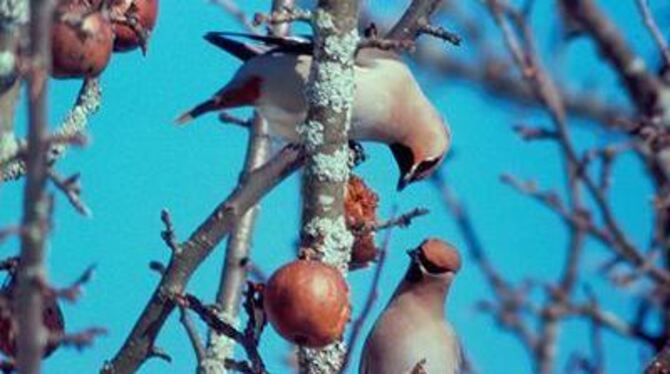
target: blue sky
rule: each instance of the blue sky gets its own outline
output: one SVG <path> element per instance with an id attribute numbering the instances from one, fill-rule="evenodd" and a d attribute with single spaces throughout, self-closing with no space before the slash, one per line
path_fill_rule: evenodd
<path id="1" fill-rule="evenodd" d="M 201 36 L 211 30 L 239 30 L 238 24 L 219 8 L 202 1 L 163 1 L 158 23 L 147 58 L 135 53 L 116 55 L 102 77 L 103 107 L 91 121 L 91 146 L 70 152 L 57 168 L 62 174 L 81 172 L 85 199 L 94 212 L 91 219 L 79 217 L 61 195 L 57 195 L 56 223 L 49 245 L 49 277 L 59 286 L 71 282 L 91 263 L 99 265 L 96 275 L 77 304 L 64 306 L 68 329 L 72 331 L 102 324 L 111 332 L 86 351 L 60 350 L 45 363 L 45 373 L 93 372 L 116 353 L 151 294 L 158 279 L 146 266 L 153 260 L 166 261 L 170 253 L 160 238 L 160 210 L 169 208 L 180 238 L 185 238 L 235 186 L 245 152 L 246 134 L 242 129 L 217 123 L 216 116 L 206 116 L 187 128 L 176 128 L 171 124 L 176 115 L 221 87 L 239 65 L 238 61 L 205 43 Z M 550 124 L 544 114 L 517 108 L 483 96 L 477 87 L 452 83 L 431 72 L 417 72 L 423 87 L 451 124 L 457 156 L 443 165 L 447 178 L 470 211 L 491 260 L 512 280 L 557 275 L 565 245 L 565 230 L 553 214 L 498 182 L 502 172 L 535 179 L 544 187 L 563 187 L 561 168 L 554 145 L 523 143 L 510 129 L 516 123 Z M 465 253 L 465 246 L 453 222 L 442 207 L 439 195 L 429 183 L 416 183 L 400 194 L 395 191 L 397 172 L 389 152 L 379 145 L 369 144 L 370 160 L 356 171 L 380 194 L 382 217 L 397 203 L 402 211 L 423 205 L 433 212 L 407 229 L 394 232 L 379 298 L 371 316 L 376 317 L 405 271 L 408 259 L 404 252 L 431 235 L 451 241 Z M 448 299 L 448 314 L 477 368 L 484 373 L 531 373 L 526 353 L 513 337 L 494 328 L 491 319 L 475 310 L 475 302 L 491 295 L 477 267 L 465 255 L 463 267 Z M 274 190 L 263 202 L 254 242 L 253 259 L 268 273 L 292 259 L 299 221 L 299 183 L 295 176 Z M 638 162 L 627 156 L 616 165 L 612 197 L 616 214 L 635 242 L 643 246 L 649 230 L 649 186 Z M 612 74 L 598 63 L 590 43 L 577 42 L 566 51 L 558 74 L 562 82 L 574 81 L 572 88 L 594 87 L 605 90 L 618 87 Z M 181 326 L 173 315 L 162 331 L 157 343 L 173 357 L 172 365 L 154 359 L 144 364 L 141 373 L 192 372 L 196 361 Z M 625 315 L 634 307 L 594 274 L 608 253 L 592 241 L 583 268 L 604 307 Z M 641 52 L 652 48 L 631 1 L 601 1 Z M 639 370 L 639 347 L 607 333 L 608 373 L 629 373 Z M 216 291 L 223 254 L 223 244 L 214 252 L 189 283 L 189 291 L 211 301 Z M 50 120 L 56 125 L 73 102 L 80 82 L 52 81 Z M 22 182 L 0 186 L 0 226 L 19 221 Z M 288 346 L 268 327 L 261 348 L 271 373 L 286 372 L 283 363 Z M 561 369 L 571 349 L 588 350 L 588 330 L 583 323 L 570 322 L 561 334 Z M 538 2 L 533 23 L 541 40 L 554 39 L 552 2 Z M 350 275 L 355 317 L 367 294 L 372 270 L 361 270 Z M 575 120 L 580 147 L 602 144 L 613 140 Z M 377 14 L 388 16 L 399 15 L 404 2 L 373 0 L 366 3 Z M 445 47 L 445 53 L 469 57 L 473 53 L 466 40 L 461 48 Z M 241 2 L 249 12 L 268 9 L 268 1 Z M 14 253 L 19 244 L 11 240 L 2 246 L 4 256 Z M 621 94 L 607 94 L 608 101 L 623 102 Z M 19 117 L 20 131 L 24 131 L 24 113 Z M 480 18 L 485 12 L 475 3 Z M 373 318 L 364 327 L 367 335 Z"/>

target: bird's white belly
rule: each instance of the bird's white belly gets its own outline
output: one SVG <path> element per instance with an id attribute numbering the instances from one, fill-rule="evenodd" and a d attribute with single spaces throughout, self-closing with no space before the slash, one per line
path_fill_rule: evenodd
<path id="1" fill-rule="evenodd" d="M 305 120 L 306 114 L 305 112 L 295 112 L 287 111 L 277 107 L 268 105 L 258 106 L 257 108 L 260 113 L 268 122 L 272 133 L 277 136 L 288 142 L 299 142 L 299 137 L 296 130 L 298 124 Z"/>
<path id="2" fill-rule="evenodd" d="M 393 365 L 385 366 L 380 372 L 391 374 L 410 374 L 419 362 L 423 362 L 423 367 L 427 373 L 444 374 L 452 374 L 456 373 L 459 362 L 459 358 L 453 356 L 447 347 L 435 346 L 431 346 L 434 341 L 434 331 L 420 331 L 413 335 L 413 339 L 405 340 L 399 344 L 403 346 L 400 351 L 404 351 L 403 359 Z"/>
<path id="3" fill-rule="evenodd" d="M 360 374 L 410 374 L 419 362 L 424 362 L 423 368 L 430 374 L 457 374 L 460 366 L 460 353 L 457 339 L 449 325 L 423 324 L 413 320 L 408 323 L 403 318 L 385 322 L 380 331 L 376 329 L 366 344 L 367 351 L 364 355 L 365 361 L 361 368 Z"/>
<path id="4" fill-rule="evenodd" d="M 306 119 L 306 112 L 294 112 L 285 110 L 275 106 L 264 105 L 256 107 L 261 114 L 269 123 L 272 135 L 276 136 L 287 142 L 300 142 L 299 136 L 296 130 L 297 126 Z M 380 137 L 373 123 L 367 118 L 360 118 L 354 114 L 351 125 L 350 138 L 353 140 L 367 140 L 378 141 Z"/>

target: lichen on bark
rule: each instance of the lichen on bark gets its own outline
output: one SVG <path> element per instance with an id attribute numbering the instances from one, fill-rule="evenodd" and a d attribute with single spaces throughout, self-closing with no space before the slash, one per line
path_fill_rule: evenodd
<path id="1" fill-rule="evenodd" d="M 303 207 L 301 241 L 304 256 L 327 263 L 346 273 L 351 253 L 353 237 L 346 227 L 344 216 L 344 195 L 349 173 L 349 160 L 348 137 L 355 86 L 354 75 L 354 56 L 359 39 L 357 30 L 358 0 L 320 0 L 313 14 L 312 24 L 315 37 L 314 58 L 305 94 L 309 107 L 306 121 L 297 127 L 308 154 L 302 185 Z M 340 370 L 346 351 L 345 343 L 339 341 L 325 348 L 317 349 L 302 348 L 299 353 L 300 373 L 332 373 Z"/>

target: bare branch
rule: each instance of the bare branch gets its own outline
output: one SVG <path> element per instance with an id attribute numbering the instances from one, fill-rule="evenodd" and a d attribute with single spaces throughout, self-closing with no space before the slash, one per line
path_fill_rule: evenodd
<path id="1" fill-rule="evenodd" d="M 412 1 L 408 8 L 400 19 L 393 27 L 387 35 L 387 38 L 401 40 L 411 40 L 415 39 L 424 27 L 429 24 L 430 17 L 437 9 L 441 2 L 441 0 L 412 0 Z"/>
<path id="2" fill-rule="evenodd" d="M 100 106 L 101 100 L 101 92 L 97 78 L 89 78 L 84 81 L 78 95 L 76 102 L 54 135 L 54 139 L 61 137 L 65 139 L 79 137 L 84 133 L 87 126 L 89 117 L 97 112 Z M 0 159 L 0 181 L 14 180 L 19 178 L 25 174 L 26 165 L 22 157 L 17 159 L 15 155 L 25 153 L 25 149 L 19 144 L 16 148 L 16 153 L 2 156 L 7 157 L 4 159 Z M 70 142 L 55 142 L 49 149 L 46 158 L 49 165 L 53 165 L 57 160 L 64 156 Z"/>
<path id="3" fill-rule="evenodd" d="M 258 342 L 254 336 L 240 332 L 226 322 L 220 319 L 214 310 L 203 305 L 201 301 L 194 296 L 188 294 L 184 296 L 174 296 L 179 304 L 184 307 L 194 311 L 209 327 L 215 330 L 220 334 L 225 335 L 239 343 L 244 349 L 251 363 L 252 372 L 256 374 L 261 374 L 265 373 L 265 366 L 261 357 L 258 351 Z"/>
<path id="4" fill-rule="evenodd" d="M 367 38 L 360 41 L 357 48 L 360 49 L 372 48 L 384 50 L 403 51 L 405 50 L 410 51 L 414 49 L 415 45 L 413 40 L 399 40 L 389 39 L 371 38 Z"/>
<path id="5" fill-rule="evenodd" d="M 205 358 L 206 353 L 204 345 L 198 333 L 196 328 L 185 307 L 180 305 L 179 307 L 180 317 L 180 321 L 182 324 L 193 347 L 197 362 L 200 364 Z"/>
<path id="6" fill-rule="evenodd" d="M 297 8 L 293 6 L 288 6 L 278 10 L 274 10 L 268 15 L 260 13 L 255 13 L 253 24 L 257 26 L 265 23 L 269 25 L 276 25 L 295 22 L 311 22 L 312 18 L 312 13 L 307 10 Z"/>
<path id="7" fill-rule="evenodd" d="M 87 205 L 82 201 L 81 196 L 80 173 L 77 173 L 67 178 L 63 177 L 52 168 L 51 167 L 48 171 L 49 178 L 60 191 L 66 196 L 68 200 L 78 213 L 89 218 L 91 216 L 91 212 Z"/>
<path id="8" fill-rule="evenodd" d="M 94 272 L 96 268 L 96 265 L 91 265 L 85 269 L 85 270 L 71 285 L 65 288 L 57 288 L 49 287 L 49 285 L 43 284 L 43 288 L 50 294 L 58 298 L 64 299 L 70 302 L 76 301 L 81 295 L 83 286 L 88 283 L 92 279 Z"/>
<path id="9" fill-rule="evenodd" d="M 545 105 L 537 98 L 526 84 L 515 75 L 509 73 L 507 61 L 488 55 L 481 56 L 481 62 L 477 64 L 467 61 L 462 61 L 442 52 L 438 49 L 428 47 L 419 49 L 413 55 L 419 64 L 436 69 L 449 79 L 473 84 L 484 91 L 488 95 L 525 106 L 541 107 Z M 619 131 L 625 131 L 618 119 L 627 117 L 629 113 L 621 106 L 612 105 L 608 100 L 595 93 L 589 93 L 569 92 L 562 88 L 566 110 L 572 117 L 585 118 L 606 125 L 608 129 Z"/>
<path id="10" fill-rule="evenodd" d="M 250 257 L 252 240 L 256 219 L 259 213 L 258 204 L 249 209 L 237 223 L 228 241 L 219 286 L 216 297 L 216 302 L 219 307 L 219 315 L 228 322 L 235 323 L 238 318 L 241 293 L 249 272 L 248 262 Z M 268 135 L 268 124 L 258 113 L 254 113 L 252 120 L 241 121 L 223 112 L 219 116 L 221 121 L 232 122 L 250 129 L 246 158 L 243 169 L 240 175 L 240 182 L 248 177 L 249 172 L 263 165 L 269 157 L 270 149 L 270 139 Z M 232 355 L 235 342 L 224 335 L 220 335 L 215 331 L 210 329 L 205 361 L 201 360 L 200 369 L 203 374 L 212 374 L 221 372 L 226 365 L 227 359 Z M 294 5 L 294 0 L 273 0 L 272 11 L 277 11 Z M 284 35 L 288 33 L 290 24 L 286 23 L 272 26 L 273 35 Z"/>
<path id="11" fill-rule="evenodd" d="M 351 356 L 354 347 L 358 340 L 363 327 L 371 312 L 374 305 L 377 301 L 379 292 L 379 286 L 382 271 L 386 262 L 386 258 L 392 235 L 394 226 L 389 226 L 389 230 L 386 232 L 381 249 L 379 251 L 377 256 L 376 267 L 372 279 L 367 298 L 362 308 L 358 318 L 352 323 L 351 332 L 347 344 L 349 348 L 344 358 L 340 373 L 346 373 L 346 370 L 351 360 Z M 394 220 L 395 213 L 397 210 L 397 206 L 393 206 L 390 220 Z"/>
<path id="12" fill-rule="evenodd" d="M 161 237 L 168 247 L 175 253 L 179 253 L 180 249 L 172 221 L 171 215 L 167 209 L 163 209 L 161 212 L 161 220 L 164 225 L 164 229 L 161 233 Z"/>
<path id="13" fill-rule="evenodd" d="M 15 235 L 19 235 L 22 234 L 23 230 L 21 226 L 11 226 L 0 229 L 0 244 L 1 244 L 6 240 Z"/>
<path id="14" fill-rule="evenodd" d="M 397 217 L 393 217 L 386 221 L 375 224 L 368 228 L 362 228 L 363 231 L 367 230 L 374 231 L 380 231 L 393 228 L 393 227 L 406 228 L 410 226 L 415 218 L 421 217 L 430 213 L 430 209 L 419 207 L 411 210 L 402 214 Z"/>
<path id="15" fill-rule="evenodd" d="M 659 28 L 650 9 L 648 0 L 636 0 L 636 3 L 640 12 L 644 22 L 658 48 L 663 59 L 666 67 L 670 67 L 670 48 L 668 47 L 668 43 Z"/>
<path id="16" fill-rule="evenodd" d="M 248 31 L 254 34 L 258 34 L 259 30 L 236 3 L 235 1 L 231 0 L 211 0 L 211 3 L 219 6 L 226 12 L 230 14 Z"/>
<path id="17" fill-rule="evenodd" d="M 253 205 L 241 218 L 237 223 L 228 241 L 219 286 L 216 297 L 216 302 L 219 307 L 219 315 L 230 323 L 234 323 L 238 318 L 241 294 L 246 280 L 248 271 L 246 262 L 250 256 L 252 237 L 256 219 L 259 212 L 258 205 Z M 251 123 L 246 159 L 243 170 L 240 175 L 240 182 L 247 178 L 249 173 L 264 164 L 269 157 L 270 143 L 268 136 L 268 124 L 261 118 L 260 114 L 255 113 Z M 216 373 L 224 366 L 226 358 L 231 356 L 235 342 L 211 330 L 207 348 L 207 359 L 201 366 L 203 374 Z"/>
<path id="18" fill-rule="evenodd" d="M 303 200 L 300 238 L 301 256 L 326 263 L 346 274 L 351 256 L 353 237 L 346 225 L 344 203 L 345 192 L 350 173 L 348 137 L 353 107 L 354 85 L 354 60 L 359 37 L 357 31 L 359 4 L 358 0 L 319 0 L 313 14 L 312 25 L 315 37 L 313 60 L 309 77 L 305 90 L 308 107 L 306 120 L 296 128 L 301 141 L 309 152 L 301 185 Z M 340 371 L 346 351 L 344 344 L 341 339 L 323 348 L 315 349 L 301 347 L 298 354 L 300 372 L 317 374 Z M 327 164 L 319 160 L 329 159 Z M 338 73 L 332 74 L 334 68 Z"/>
<path id="19" fill-rule="evenodd" d="M 45 346 L 47 333 L 42 323 L 43 298 L 38 282 L 46 279 L 46 271 L 44 266 L 45 254 L 45 243 L 47 238 L 52 202 L 45 191 L 48 175 L 47 155 L 48 147 L 48 122 L 47 90 L 48 70 L 47 61 L 51 61 L 50 52 L 50 31 L 53 5 L 49 0 L 34 0 L 30 2 L 29 56 L 31 67 L 28 79 L 28 105 L 29 109 L 27 153 L 25 159 L 26 185 L 25 184 L 22 226 L 25 231 L 22 233 L 19 266 L 17 273 L 17 284 L 15 304 L 18 325 L 16 368 L 21 373 L 40 373 L 42 353 Z"/>
<path id="20" fill-rule="evenodd" d="M 160 275 L 162 276 L 166 273 L 166 269 L 165 265 L 158 261 L 151 261 L 150 260 L 149 265 L 150 270 L 154 271 Z"/>
<path id="21" fill-rule="evenodd" d="M 452 44 L 456 46 L 460 45 L 462 40 L 460 36 L 450 31 L 438 26 L 434 26 L 429 24 L 424 24 L 419 28 L 420 33 L 430 35 L 437 38 L 441 39 Z"/>
<path id="22" fill-rule="evenodd" d="M 240 217 L 255 203 L 302 164 L 303 158 L 301 149 L 294 146 L 288 146 L 264 166 L 253 171 L 249 175 L 204 221 L 191 235 L 188 240 L 180 244 L 181 251 L 173 254 L 169 264 L 155 291 L 123 346 L 113 359 L 104 365 L 101 373 L 130 372 L 136 371 L 143 362 L 148 359 L 155 340 L 158 333 L 175 306 L 171 295 L 182 293 L 192 274 L 219 242 L 229 234 Z"/>
<path id="23" fill-rule="evenodd" d="M 478 309 L 491 313 L 499 325 L 513 333 L 524 345 L 528 349 L 532 351 L 536 349 L 539 339 L 521 319 L 518 314 L 525 308 L 524 292 L 515 290 L 502 276 L 488 258 L 468 212 L 452 193 L 442 175 L 438 173 L 433 178 L 433 182 L 442 195 L 443 200 L 448 211 L 456 221 L 460 233 L 465 241 L 468 252 L 483 273 L 497 300 L 497 304 L 486 302 L 481 302 Z"/>
<path id="24" fill-rule="evenodd" d="M 545 140 L 553 140 L 557 139 L 558 135 L 555 131 L 543 128 L 531 127 L 520 125 L 516 125 L 513 129 L 522 139 L 526 141 Z"/>
<path id="25" fill-rule="evenodd" d="M 652 361 L 645 370 L 644 374 L 665 374 L 670 373 L 670 344 L 665 346 L 665 347 Z"/>
<path id="26" fill-rule="evenodd" d="M 597 45 L 601 53 L 624 83 L 628 91 L 629 96 L 642 113 L 651 114 L 656 110 L 668 111 L 658 107 L 660 91 L 663 86 L 656 77 L 651 74 L 644 66 L 643 60 L 635 54 L 620 34 L 617 28 L 600 10 L 592 0 L 562 0 L 561 2 L 570 18 L 578 22 L 591 37 Z"/>
<path id="27" fill-rule="evenodd" d="M 108 333 L 107 328 L 97 327 L 91 327 L 77 333 L 66 334 L 56 338 L 57 344 L 63 347 L 70 347 L 80 351 L 93 345 L 95 341 L 98 337 L 107 335 Z"/>
<path id="28" fill-rule="evenodd" d="M 520 192 L 529 195 L 558 214 L 565 222 L 574 227 L 584 230 L 610 248 L 622 259 L 626 260 L 635 268 L 639 270 L 645 275 L 657 281 L 667 289 L 670 284 L 670 274 L 667 270 L 657 267 L 646 258 L 641 251 L 623 236 L 618 225 L 613 219 L 611 211 L 608 204 L 603 208 L 606 213 L 605 219 L 607 230 L 598 228 L 585 211 L 578 211 L 576 215 L 569 212 L 560 200 L 555 192 L 546 192 L 538 191 L 534 184 L 529 182 L 523 183 L 509 175 L 502 175 L 501 180 L 505 183 L 510 185 Z M 604 196 L 600 196 L 604 203 Z"/>

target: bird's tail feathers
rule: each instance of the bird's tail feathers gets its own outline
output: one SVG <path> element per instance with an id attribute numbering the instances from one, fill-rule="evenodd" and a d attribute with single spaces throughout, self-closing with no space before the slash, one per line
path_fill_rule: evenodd
<path id="1" fill-rule="evenodd" d="M 246 61 L 262 53 L 263 49 L 245 43 L 234 40 L 230 37 L 243 36 L 244 34 L 221 32 L 209 32 L 203 37 L 209 42 L 214 45 L 231 54 L 241 60 Z"/>
<path id="2" fill-rule="evenodd" d="M 214 99 L 210 99 L 205 101 L 179 116 L 175 121 L 175 124 L 180 125 L 184 125 L 198 117 L 209 112 L 214 111 L 218 109 L 222 109 L 219 100 Z"/>

